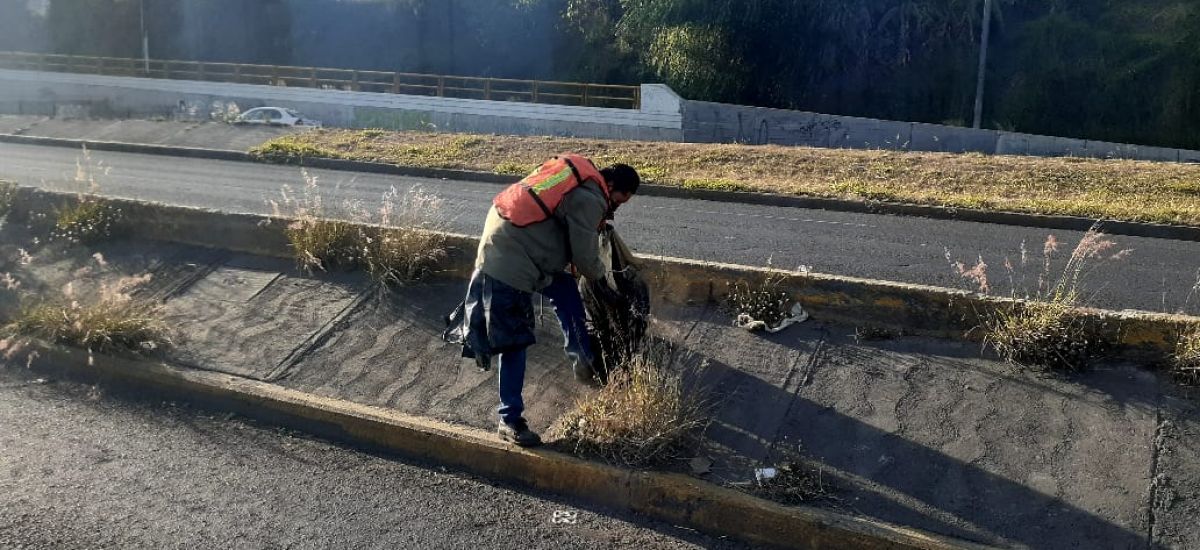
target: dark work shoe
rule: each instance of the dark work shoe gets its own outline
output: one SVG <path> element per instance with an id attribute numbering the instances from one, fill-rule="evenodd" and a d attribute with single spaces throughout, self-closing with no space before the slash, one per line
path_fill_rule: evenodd
<path id="1" fill-rule="evenodd" d="M 516 425 L 511 425 L 501 421 L 498 426 L 498 435 L 502 441 L 510 442 L 522 447 L 533 447 L 541 444 L 540 436 L 536 433 L 528 429 L 527 424 L 523 422 Z"/>

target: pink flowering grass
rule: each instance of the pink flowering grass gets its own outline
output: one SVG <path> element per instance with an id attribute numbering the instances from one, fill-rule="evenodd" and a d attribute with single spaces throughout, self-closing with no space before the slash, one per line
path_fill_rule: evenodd
<path id="1" fill-rule="evenodd" d="M 1048 235 L 1042 246 L 1042 262 L 1035 289 L 1024 288 L 1025 271 L 1021 269 L 1029 263 L 1026 246 L 1022 243 L 1018 266 L 1007 256 L 1003 264 L 1010 285 L 1009 296 L 1014 302 L 1000 307 L 984 316 L 982 326 L 986 342 L 1005 360 L 1020 365 L 1062 371 L 1076 371 L 1084 369 L 1089 361 L 1107 346 L 1078 316 L 1076 310 L 1085 300 L 1083 281 L 1085 276 L 1098 266 L 1122 260 L 1132 253 L 1131 249 L 1118 249 L 1117 243 L 1101 232 L 1098 223 L 1088 230 L 1072 250 L 1060 272 L 1052 269 L 1061 246 L 1055 235 Z M 981 256 L 975 265 L 970 267 L 952 260 L 948 250 L 945 255 L 953 271 L 982 294 L 991 294 L 992 287 L 988 279 L 988 266 Z"/>

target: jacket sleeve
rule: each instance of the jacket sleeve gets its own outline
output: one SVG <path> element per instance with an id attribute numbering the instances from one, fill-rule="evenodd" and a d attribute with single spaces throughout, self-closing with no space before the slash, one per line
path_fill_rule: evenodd
<path id="1" fill-rule="evenodd" d="M 589 188 L 579 188 L 568 193 L 563 199 L 563 212 L 572 254 L 571 260 L 578 272 L 590 280 L 601 280 L 606 274 L 606 269 L 599 256 L 599 227 L 607 211 L 607 205 L 604 198 Z"/>

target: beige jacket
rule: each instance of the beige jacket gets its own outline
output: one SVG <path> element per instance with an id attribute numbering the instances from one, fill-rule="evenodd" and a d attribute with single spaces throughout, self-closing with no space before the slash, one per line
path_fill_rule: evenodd
<path id="1" fill-rule="evenodd" d="M 566 194 L 554 214 L 556 219 L 550 219 L 520 229 L 501 217 L 493 206 L 489 211 L 481 238 L 475 266 L 484 273 L 519 290 L 532 293 L 548 286 L 554 274 L 564 271 L 567 265 L 573 263 L 580 274 L 591 280 L 599 280 L 607 274 L 599 256 L 598 229 L 608 210 L 607 201 L 596 183 L 589 181 Z"/>

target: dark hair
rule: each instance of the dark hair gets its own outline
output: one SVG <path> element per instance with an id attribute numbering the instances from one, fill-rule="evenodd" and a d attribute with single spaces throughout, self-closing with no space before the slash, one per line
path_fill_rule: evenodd
<path id="1" fill-rule="evenodd" d="M 624 164 L 615 164 L 599 171 L 609 185 L 610 191 L 617 192 L 626 192 L 632 194 L 636 192 L 640 184 L 640 177 L 635 169 L 628 165 Z"/>

